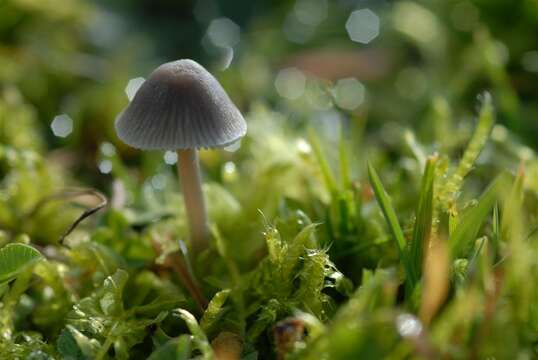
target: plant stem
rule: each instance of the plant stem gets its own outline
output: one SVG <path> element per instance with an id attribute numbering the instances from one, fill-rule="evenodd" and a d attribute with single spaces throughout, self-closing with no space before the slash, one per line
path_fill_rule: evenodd
<path id="1" fill-rule="evenodd" d="M 206 209 L 201 184 L 201 179 L 198 158 L 198 154 L 196 149 L 177 150 L 178 158 L 178 173 L 181 182 L 187 216 L 188 220 L 191 239 L 191 249 L 195 255 L 208 246 L 209 232 Z"/>
<path id="2" fill-rule="evenodd" d="M 193 274 L 189 271 L 184 259 L 181 255 L 179 251 L 176 251 L 167 255 L 162 265 L 168 269 L 171 269 L 176 272 L 182 284 L 189 292 L 201 311 L 203 312 L 207 307 L 208 302 L 201 291 Z M 161 255 L 163 250 L 160 244 L 154 239 L 152 239 L 151 244 L 157 256 Z"/>
<path id="3" fill-rule="evenodd" d="M 208 302 L 203 295 L 195 280 L 191 275 L 187 269 L 182 258 L 179 253 L 175 252 L 175 253 L 169 255 L 170 260 L 169 264 L 179 276 L 183 284 L 187 289 L 202 312 L 207 308 Z"/>
<path id="4" fill-rule="evenodd" d="M 95 358 L 95 360 L 101 360 L 105 357 L 109 350 L 109 349 L 113 344 L 115 340 L 115 338 L 111 335 L 113 331 L 116 327 L 117 327 L 118 323 L 117 321 L 108 332 L 104 343 L 100 348 Z"/>

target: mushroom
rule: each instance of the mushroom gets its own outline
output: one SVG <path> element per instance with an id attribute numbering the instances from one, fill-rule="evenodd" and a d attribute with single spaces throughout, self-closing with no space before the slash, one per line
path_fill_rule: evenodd
<path id="1" fill-rule="evenodd" d="M 178 172 L 181 182 L 189 226 L 192 251 L 197 253 L 208 245 L 209 232 L 206 208 L 202 191 L 197 149 L 225 147 L 237 141 L 246 134 L 247 127 L 244 118 L 217 80 L 203 67 L 193 60 L 184 59 L 163 64 L 153 71 L 147 80 L 143 83 L 130 103 L 119 115 L 115 123 L 117 135 L 126 144 L 142 150 L 176 150 L 178 155 Z"/>

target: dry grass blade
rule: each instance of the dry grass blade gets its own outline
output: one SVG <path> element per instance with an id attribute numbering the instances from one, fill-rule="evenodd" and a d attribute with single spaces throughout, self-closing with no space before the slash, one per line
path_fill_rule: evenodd
<path id="1" fill-rule="evenodd" d="M 427 250 L 423 271 L 424 275 L 424 283 L 422 291 L 422 296 L 419 317 L 424 324 L 428 325 L 434 317 L 445 300 L 448 293 L 450 272 L 449 257 L 449 253 L 445 241 L 437 239 L 433 241 Z"/>
<path id="2" fill-rule="evenodd" d="M 108 205 L 108 200 L 106 196 L 97 190 L 91 189 L 82 189 L 74 188 L 64 190 L 46 197 L 40 200 L 27 215 L 28 218 L 39 212 L 41 208 L 51 201 L 69 201 L 86 196 L 90 196 L 99 200 L 98 205 L 91 206 L 82 213 L 69 227 L 62 235 L 58 243 L 62 244 L 67 236 L 73 232 L 82 221 Z"/>

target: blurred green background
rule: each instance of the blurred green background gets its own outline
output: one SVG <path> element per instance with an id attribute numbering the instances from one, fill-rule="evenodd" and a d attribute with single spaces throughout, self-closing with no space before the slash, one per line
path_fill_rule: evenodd
<path id="1" fill-rule="evenodd" d="M 14 102 L 25 102 L 28 117 L 35 117 L 40 125 L 38 131 L 46 135 L 46 144 L 31 145 L 67 150 L 81 161 L 72 160 L 75 170 L 91 177 L 96 165 L 96 150 L 101 142 L 109 140 L 129 156 L 136 156 L 119 144 L 113 130 L 114 117 L 128 102 L 124 89 L 130 78 L 145 77 L 157 64 L 181 58 L 192 58 L 209 68 L 220 80 L 241 109 L 247 113 L 254 102 L 264 102 L 284 113 L 292 125 L 316 118 L 327 132 L 338 117 L 368 119 L 368 127 L 379 129 L 393 123 L 403 127 L 420 125 L 426 134 L 437 123 L 426 124 L 428 112 L 435 111 L 436 98 L 449 103 L 456 119 L 464 119 L 475 106 L 476 93 L 490 90 L 497 102 L 500 123 L 512 129 L 530 146 L 535 147 L 538 130 L 538 0 L 378 1 L 354 0 L 236 1 L 195 0 L 189 1 L 154 1 L 2 0 L 0 4 L 0 75 L 2 131 L 0 139 L 30 136 L 18 131 L 7 117 L 7 108 Z M 64 138 L 54 136 L 49 125 L 58 114 L 67 114 L 73 123 L 72 132 Z"/>
<path id="2" fill-rule="evenodd" d="M 207 67 L 218 78 L 248 120 L 249 133 L 240 150 L 201 152 L 206 183 L 224 184 L 249 215 L 235 223 L 217 218 L 230 232 L 247 230 L 240 236 L 259 238 L 259 208 L 272 219 L 281 201 L 300 201 L 291 207 L 302 209 L 314 220 L 322 219 L 327 195 L 320 185 L 320 174 L 308 154 L 312 151 L 306 129 L 311 126 L 319 135 L 332 167 L 338 156 L 335 151 L 342 132 L 350 142 L 350 168 L 352 180 L 362 181 L 367 157 L 375 162 L 398 163 L 407 172 L 389 171 L 390 185 L 396 188 L 418 166 L 408 159 L 418 140 L 429 154 L 438 151 L 459 158 L 474 126 L 479 93 L 491 92 L 498 117 L 491 138 L 506 149 L 501 152 L 486 151 L 482 162 L 494 163 L 500 169 L 517 170 L 518 160 L 531 158 L 538 145 L 538 0 L 370 1 L 366 0 L 222 1 L 211 0 L 181 1 L 136 1 L 94 2 L 79 0 L 4 0 L 0 2 L 0 143 L 6 146 L 0 156 L 8 160 L 0 167 L 6 184 L 10 184 L 9 170 L 14 166 L 6 149 L 36 152 L 47 165 L 47 183 L 32 191 L 16 182 L 5 190 L 10 204 L 24 210 L 43 194 L 71 185 L 98 188 L 114 198 L 114 179 L 121 179 L 130 194 L 123 204 L 141 209 L 148 208 L 147 194 L 177 192 L 178 186 L 173 180 L 175 154 L 137 151 L 122 144 L 115 135 L 114 118 L 125 107 L 140 81 L 161 63 L 181 58 L 192 58 Z M 2 221 L 11 229 L 22 228 L 46 242 L 57 236 L 70 219 L 59 220 L 48 235 L 33 233 L 15 211 L 8 209 Z M 413 189 L 408 187 L 396 200 L 402 209 L 413 210 Z M 258 247 L 261 242 L 246 242 L 243 256 Z M 490 178 L 485 171 L 480 181 L 483 186 Z M 262 195 L 255 191 L 264 187 L 273 190 Z M 160 200 L 153 199 L 154 207 L 161 212 Z M 303 184 L 312 182 L 312 190 L 305 190 Z M 245 193 L 245 183 L 253 188 Z"/>
<path id="3" fill-rule="evenodd" d="M 182 58 L 193 58 L 214 74 L 246 117 L 249 130 L 240 147 L 200 152 L 210 219 L 217 230 L 214 243 L 194 265 L 207 297 L 225 288 L 239 289 L 259 317 L 252 316 L 240 327 L 257 330 L 252 343 L 269 348 L 267 331 L 277 319 L 291 314 L 288 302 L 305 310 L 312 299 L 326 299 L 323 270 L 316 279 L 315 294 L 303 291 L 297 298 L 265 285 L 274 277 L 266 256 L 272 222 L 288 243 L 307 223 L 322 223 L 310 240 L 325 262 L 334 262 L 334 275 L 358 285 L 370 276 L 368 271 L 398 263 L 398 256 L 368 183 L 365 163 L 367 159 L 378 169 L 407 232 L 411 230 L 426 156 L 439 151 L 439 178 L 453 171 L 472 135 L 479 106 L 490 92 L 497 117 L 489 141 L 478 159 L 463 165 L 463 174 L 476 167 L 471 178 L 454 188 L 456 203 L 442 203 L 443 210 L 465 210 L 498 173 L 525 168 L 526 215 L 529 224 L 537 223 L 538 151 L 538 0 L 430 0 L 416 1 L 348 0 L 218 1 L 214 0 L 166 1 L 0 0 L 0 243 L 29 242 L 44 249 L 55 249 L 61 235 L 81 212 L 80 204 L 67 196 L 61 201 L 49 201 L 73 186 L 96 188 L 107 194 L 111 206 L 77 228 L 62 251 L 70 254 L 69 279 L 76 279 L 76 293 L 86 297 L 118 268 L 130 269 L 132 279 L 155 267 L 161 254 L 178 250 L 178 240 L 189 237 L 174 167 L 174 153 L 136 151 L 122 144 L 115 135 L 114 120 L 142 81 L 158 64 Z M 53 301 L 39 300 L 32 326 L 53 339 L 61 330 L 73 300 L 61 292 L 63 315 L 49 317 Z M 537 268 L 525 259 L 535 253 L 522 246 L 517 251 L 513 278 L 523 299 L 535 289 L 519 280 Z M 495 334 L 513 334 L 529 316 L 514 320 L 501 311 Z M 487 343 L 511 354 L 520 346 L 516 338 L 500 342 L 486 335 Z M 332 300 L 319 307 L 319 319 L 328 320 L 335 311 Z M 534 327 L 525 340 L 535 349 L 538 320 L 529 320 Z M 458 315 L 463 321 L 477 314 L 471 306 Z M 237 280 L 227 274 L 228 261 L 233 262 Z M 334 304 L 343 303 L 343 294 L 334 295 Z M 274 310 L 272 298 L 285 299 Z M 478 139 L 485 143 L 489 124 Z M 354 338 L 331 336 L 354 344 Z M 104 263 L 96 264 L 95 254 L 101 254 Z M 295 277 L 284 284 L 293 289 Z M 151 343 L 139 352 L 148 355 Z M 513 309 L 525 309 L 514 300 Z M 483 144 L 472 150 L 477 157 Z M 386 282 L 378 275 L 380 290 Z M 371 349 L 367 336 L 363 348 Z M 460 334 L 456 325 L 449 333 Z M 466 306 L 466 296 L 457 300 Z M 16 313 L 6 306 L 4 313 Z"/>

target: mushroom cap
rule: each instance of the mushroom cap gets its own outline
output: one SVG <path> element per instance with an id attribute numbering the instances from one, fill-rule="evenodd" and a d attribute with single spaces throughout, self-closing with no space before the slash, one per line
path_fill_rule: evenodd
<path id="1" fill-rule="evenodd" d="M 153 71 L 147 80 L 143 83 L 130 103 L 117 117 L 115 124 L 117 134 L 124 143 L 136 148 L 146 150 L 170 150 L 224 147 L 238 140 L 246 134 L 247 127 L 244 119 L 240 112 L 230 99 L 218 81 L 203 67 L 194 61 L 186 59 L 163 64 Z"/>

